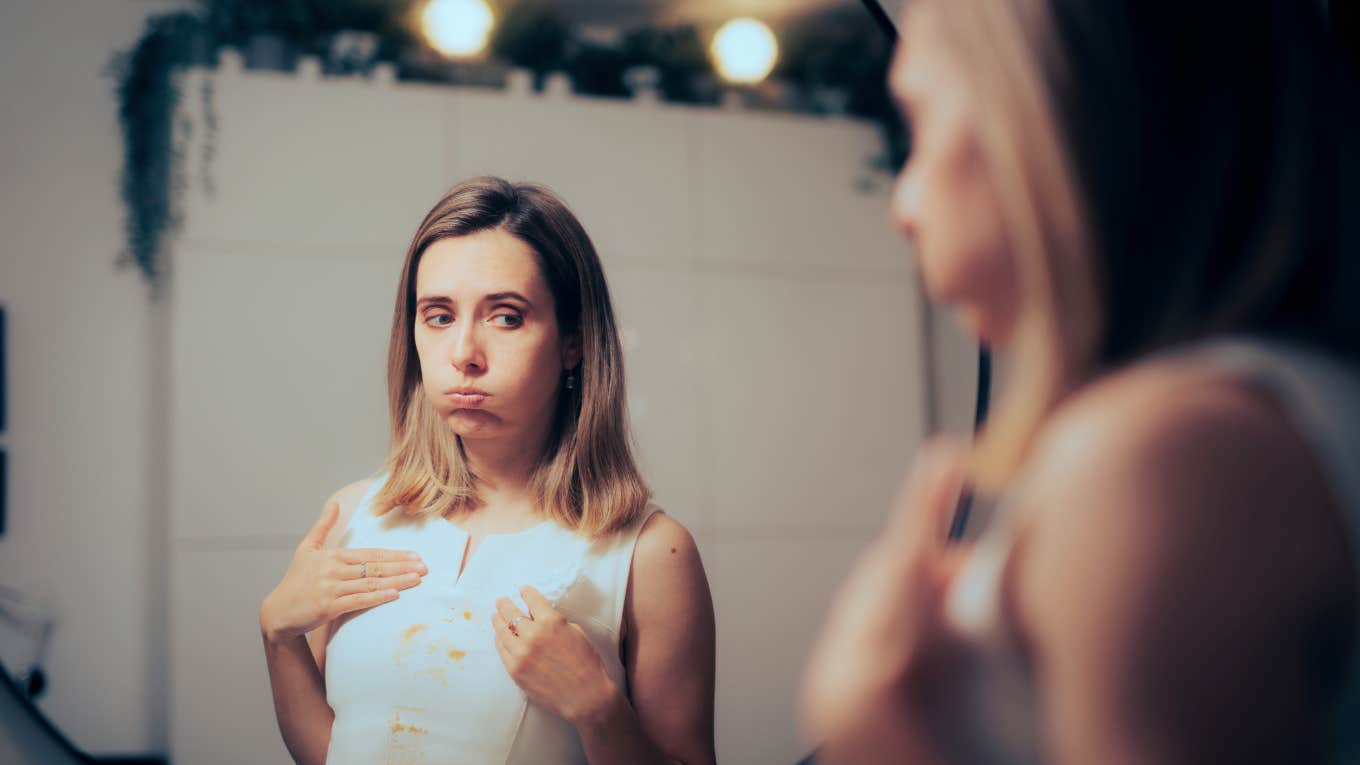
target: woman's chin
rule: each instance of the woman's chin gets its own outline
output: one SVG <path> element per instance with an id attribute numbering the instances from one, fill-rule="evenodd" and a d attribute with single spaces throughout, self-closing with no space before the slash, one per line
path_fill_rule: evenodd
<path id="1" fill-rule="evenodd" d="M 978 342 L 994 348 L 1004 347 L 1008 342 L 1010 333 L 1009 328 L 996 321 L 984 311 L 974 305 L 955 305 L 953 313 L 955 321 L 964 333 Z"/>
<path id="2" fill-rule="evenodd" d="M 491 437 L 499 429 L 500 419 L 491 413 L 480 409 L 457 409 L 446 415 L 445 420 L 451 429 L 459 436 L 465 438 Z"/>

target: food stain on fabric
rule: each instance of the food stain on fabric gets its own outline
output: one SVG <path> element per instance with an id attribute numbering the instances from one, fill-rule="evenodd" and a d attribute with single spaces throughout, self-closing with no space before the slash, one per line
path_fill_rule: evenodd
<path id="1" fill-rule="evenodd" d="M 454 661 L 461 661 L 466 656 L 466 652 L 458 649 L 449 649 L 448 654 L 449 658 Z"/>
<path id="2" fill-rule="evenodd" d="M 410 724 L 403 724 L 400 719 L 400 712 L 397 712 L 392 720 L 389 721 L 390 730 L 393 735 L 403 732 L 408 732 L 416 734 L 428 734 L 429 730 Z"/>
<path id="3" fill-rule="evenodd" d="M 416 635 L 428 628 L 428 625 L 422 624 L 414 624 L 403 631 L 401 644 L 393 656 L 394 661 L 397 665 L 401 665 L 404 658 L 412 653 L 414 649 L 413 640 Z"/>

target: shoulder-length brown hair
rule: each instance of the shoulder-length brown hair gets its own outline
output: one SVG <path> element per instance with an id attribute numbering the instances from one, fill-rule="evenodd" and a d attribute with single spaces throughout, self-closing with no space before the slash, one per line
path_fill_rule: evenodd
<path id="1" fill-rule="evenodd" d="M 1091 377 L 1170 346 L 1221 334 L 1256 334 L 1303 343 L 1344 359 L 1360 362 L 1360 128 L 1356 79 L 1313 2 L 1294 0 L 909 0 L 908 23 L 918 6 L 935 17 L 983 115 L 980 141 L 996 187 L 1016 258 L 1022 296 L 1009 382 L 975 452 L 974 478 L 983 489 L 997 490 L 1015 473 L 1045 417 L 1067 393 Z"/>
<path id="2" fill-rule="evenodd" d="M 627 421 L 622 351 L 608 287 L 596 250 L 580 222 L 554 193 L 543 186 L 480 176 L 458 184 L 438 201 L 421 222 L 409 246 L 398 286 L 388 353 L 388 387 L 392 437 L 386 462 L 387 480 L 374 499 L 374 512 L 380 514 L 400 505 L 410 515 L 435 516 L 478 507 L 477 478 L 468 467 L 461 441 L 425 397 L 414 337 L 416 315 L 415 280 L 422 254 L 436 240 L 501 228 L 530 246 L 554 301 L 560 336 L 579 336 L 582 355 L 573 388 L 561 387 L 548 442 L 530 481 L 540 508 L 557 522 L 590 537 L 622 528 L 641 516 L 651 496 L 633 457 Z"/>

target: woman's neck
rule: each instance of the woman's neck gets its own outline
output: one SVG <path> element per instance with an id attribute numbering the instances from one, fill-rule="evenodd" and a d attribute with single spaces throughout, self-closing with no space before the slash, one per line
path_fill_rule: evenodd
<path id="1" fill-rule="evenodd" d="M 538 513 L 537 503 L 530 484 L 546 442 L 546 433 L 544 438 L 524 439 L 462 439 L 462 450 L 470 469 L 477 477 L 478 493 L 481 499 L 481 508 L 478 512 L 489 511 L 493 514 L 499 514 L 503 511 L 514 515 Z"/>

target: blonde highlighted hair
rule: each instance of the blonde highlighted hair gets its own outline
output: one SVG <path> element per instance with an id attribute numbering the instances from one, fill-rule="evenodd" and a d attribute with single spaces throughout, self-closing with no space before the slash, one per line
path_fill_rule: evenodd
<path id="1" fill-rule="evenodd" d="M 1360 119 L 1356 79 L 1313 4 L 1285 0 L 908 0 L 907 24 L 918 9 L 929 13 L 977 103 L 979 140 L 1000 203 L 1018 274 L 1021 307 L 1012 338 L 1010 379 L 974 451 L 973 478 L 983 491 L 998 491 L 1018 471 L 1043 422 L 1066 395 L 1095 376 L 1173 345 L 1229 333 L 1274 336 L 1360 363 L 1360 224 L 1347 212 L 1360 203 Z"/>
<path id="2" fill-rule="evenodd" d="M 458 184 L 439 200 L 421 222 L 409 246 L 398 287 L 388 354 L 388 387 L 391 429 L 386 481 L 375 497 L 372 510 L 378 515 L 400 505 L 408 516 L 439 516 L 480 506 L 476 476 L 470 469 L 460 440 L 425 397 L 415 342 L 415 280 L 423 252 L 436 241 L 492 229 L 502 229 L 530 246 L 554 301 L 560 336 L 579 336 L 582 355 L 573 388 L 560 387 L 548 442 L 530 480 L 539 508 L 557 522 L 591 538 L 620 529 L 640 517 L 651 496 L 634 459 L 627 422 L 623 359 L 617 326 L 604 273 L 593 244 L 578 220 L 555 194 L 543 186 L 480 176 Z"/>

